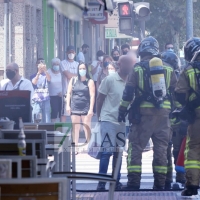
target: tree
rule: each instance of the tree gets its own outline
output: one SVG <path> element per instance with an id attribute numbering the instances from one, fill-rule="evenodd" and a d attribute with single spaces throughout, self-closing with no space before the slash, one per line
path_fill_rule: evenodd
<path id="1" fill-rule="evenodd" d="M 183 45 L 183 41 L 184 43 L 186 39 L 186 1 L 184 0 L 145 0 L 150 3 L 150 7 L 151 13 L 150 20 L 146 22 L 146 29 L 149 34 L 150 35 L 154 36 L 159 42 L 160 46 L 160 50 L 162 51 L 166 42 L 170 42 L 174 44 L 175 50 L 178 54 L 180 47 L 184 46 Z M 196 2 L 195 4 L 194 2 L 194 33 L 198 35 L 200 28 L 200 22 L 199 24 L 200 15 L 199 11 L 200 7 L 200 2 Z M 134 3 L 139 2 L 141 2 L 141 0 L 134 0 Z"/>

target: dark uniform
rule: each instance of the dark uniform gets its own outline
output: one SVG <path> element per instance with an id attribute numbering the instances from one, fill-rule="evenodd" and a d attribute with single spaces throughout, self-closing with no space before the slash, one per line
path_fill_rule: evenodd
<path id="1" fill-rule="evenodd" d="M 185 162 L 184 162 L 186 173 L 186 180 L 185 189 L 182 193 L 182 196 L 188 196 L 197 195 L 199 186 L 200 174 L 200 52 L 199 54 L 200 46 L 200 38 L 192 38 L 186 42 L 184 49 L 185 54 L 185 58 L 189 63 L 188 65 L 181 74 L 175 89 L 176 94 L 176 98 L 185 108 L 178 114 L 182 118 L 187 118 L 190 124 L 189 123 L 185 152 Z"/>
<path id="2" fill-rule="evenodd" d="M 170 136 L 170 126 L 169 115 L 171 108 L 171 102 L 166 98 L 159 106 L 157 106 L 153 96 L 152 89 L 149 83 L 150 79 L 149 74 L 149 62 L 151 59 L 159 54 L 159 46 L 157 40 L 152 37 L 148 37 L 143 40 L 138 48 L 138 53 L 141 57 L 141 62 L 136 64 L 131 74 L 129 75 L 119 110 L 119 121 L 124 120 L 124 116 L 130 103 L 135 95 L 135 97 L 132 108 L 129 114 L 133 119 L 132 120 L 133 125 L 130 130 L 129 137 L 129 145 L 127 162 L 128 176 L 128 180 L 127 187 L 131 189 L 139 189 L 140 185 L 142 169 L 141 167 L 142 153 L 150 138 L 152 139 L 154 146 L 153 170 L 154 176 L 154 189 L 164 189 L 167 170 L 167 149 Z M 166 80 L 166 87 L 167 91 L 171 87 L 175 87 L 176 82 L 176 78 L 172 68 L 167 66 L 163 66 Z M 160 63 L 162 66 L 162 61 L 157 58 Z"/>

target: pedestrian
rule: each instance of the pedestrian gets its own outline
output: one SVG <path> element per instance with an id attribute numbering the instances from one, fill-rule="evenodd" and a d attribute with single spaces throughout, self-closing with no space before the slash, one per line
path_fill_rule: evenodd
<path id="1" fill-rule="evenodd" d="M 170 102 L 165 93 L 165 90 L 161 90 L 155 97 L 153 90 L 154 84 L 149 82 L 159 77 L 150 76 L 149 67 L 155 66 L 155 69 L 161 68 L 162 70 L 160 77 L 165 77 L 165 73 L 167 78 L 159 79 L 160 80 L 159 84 L 168 91 L 169 87 L 174 88 L 176 83 L 176 78 L 172 68 L 163 66 L 162 60 L 156 57 L 159 53 L 159 45 L 156 39 L 150 36 L 142 40 L 138 48 L 138 54 L 141 58 L 141 62 L 137 63 L 128 78 L 119 109 L 119 116 L 118 118 L 119 122 L 125 121 L 125 117 L 128 107 L 133 100 L 129 114 L 129 119 L 132 124 L 129 134 L 129 142 L 127 164 L 128 175 L 127 189 L 138 190 L 140 187 L 142 169 L 141 164 L 142 157 L 142 153 L 150 138 L 152 139 L 154 147 L 153 148 L 154 153 L 153 160 L 153 164 L 154 182 L 153 189 L 163 190 L 165 186 L 166 175 L 167 171 L 167 150 L 170 134 L 170 130 L 169 115 L 171 107 Z"/>
<path id="2" fill-rule="evenodd" d="M 70 45 L 70 46 L 67 47 L 66 55 L 67 53 L 67 58 L 61 62 L 61 70 L 64 76 L 63 86 L 63 90 L 62 93 L 65 94 L 67 93 L 68 84 L 72 77 L 73 77 L 77 76 L 77 72 L 79 63 L 74 60 L 76 54 L 75 49 L 75 47 Z M 66 122 L 67 115 L 66 110 L 66 105 L 67 105 L 66 101 L 66 97 L 64 94 L 64 99 L 62 107 L 61 120 L 62 122 Z"/>
<path id="3" fill-rule="evenodd" d="M 122 54 L 125 55 L 130 51 L 130 46 L 127 44 L 123 44 L 121 47 Z"/>
<path id="4" fill-rule="evenodd" d="M 174 52 L 174 47 L 172 43 L 170 42 L 169 42 L 165 44 L 165 51 L 170 51 Z"/>
<path id="5" fill-rule="evenodd" d="M 114 61 L 114 63 L 116 67 L 117 70 L 119 68 L 118 63 L 120 55 L 120 54 L 119 50 L 115 49 L 113 51 L 112 49 L 111 55 Z"/>
<path id="6" fill-rule="evenodd" d="M 83 44 L 81 48 L 81 50 L 78 54 L 77 57 L 77 62 L 80 63 L 86 63 L 85 59 L 85 55 L 89 50 L 89 46 L 87 44 Z"/>
<path id="7" fill-rule="evenodd" d="M 97 99 L 97 116 L 100 121 L 100 129 L 102 141 L 101 146 L 105 149 L 101 153 L 99 168 L 99 173 L 103 174 L 107 174 L 108 167 L 110 158 L 113 154 L 113 163 L 116 159 L 116 152 L 111 148 L 115 148 L 117 145 L 121 145 L 117 138 L 122 137 L 123 145 L 125 145 L 125 123 L 118 123 L 117 117 L 118 113 L 118 109 L 125 85 L 127 77 L 131 70 L 132 66 L 132 62 L 130 56 L 121 56 L 119 62 L 119 70 L 115 73 L 104 78 L 100 86 L 98 91 L 99 91 Z M 96 190 L 105 190 L 105 182 L 99 182 Z M 122 185 L 119 181 L 120 181 L 120 171 L 119 171 L 116 185 L 116 189 L 120 189 Z M 111 142 L 105 142 L 109 140 Z"/>
<path id="8" fill-rule="evenodd" d="M 96 84 L 99 72 L 101 71 L 104 57 L 105 53 L 101 50 L 98 50 L 100 51 L 97 51 L 96 58 L 97 59 L 93 61 L 91 65 L 92 67 L 92 71 L 93 79 L 96 87 Z"/>
<path id="9" fill-rule="evenodd" d="M 185 137 L 187 133 L 187 122 L 185 122 L 176 117 L 172 117 L 172 115 L 170 115 L 171 129 L 171 138 L 169 143 L 167 152 L 168 164 L 167 176 L 166 178 L 165 189 L 171 189 L 171 184 L 173 181 L 173 175 L 172 154 L 172 146 L 173 144 L 173 149 L 174 165 L 176 165 L 181 146 L 182 142 Z M 172 67 L 174 69 L 177 79 L 179 78 L 180 74 L 180 64 L 178 56 L 173 52 L 171 51 L 167 51 L 162 54 L 162 58 L 164 65 Z M 176 179 L 176 183 L 179 183 L 183 185 L 185 184 L 185 173 L 177 171 L 175 179 Z M 183 107 L 174 99 L 172 99 L 174 91 L 170 91 L 171 97 L 172 107 L 172 111 L 173 111 L 177 108 L 181 109 L 179 108 Z M 177 187 L 179 185 L 174 183 L 173 187 Z M 172 188 L 175 189 L 177 188 Z"/>
<path id="10" fill-rule="evenodd" d="M 113 63 L 113 61 L 112 57 L 108 56 L 109 55 L 104 55 L 103 59 L 102 68 L 99 72 L 98 75 L 96 86 L 97 91 L 98 91 L 99 85 L 100 85 L 102 80 L 108 75 L 108 66 L 112 61 Z"/>
<path id="11" fill-rule="evenodd" d="M 183 110 L 179 114 L 180 118 L 186 117 L 188 122 L 189 122 L 189 126 L 187 132 L 187 139 L 186 143 L 184 164 L 186 172 L 186 179 L 185 188 L 182 192 L 181 196 L 190 196 L 198 194 L 200 175 L 200 137 L 199 133 L 200 127 L 200 109 L 199 111 L 200 105 L 200 82 L 199 78 L 200 70 L 199 65 L 200 67 L 200 52 L 199 54 L 200 46 L 200 38 L 194 37 L 187 41 L 184 47 L 185 59 L 188 63 L 187 67 L 181 72 L 180 77 L 178 81 L 175 89 L 175 93 L 177 101 L 183 106 Z M 184 116 L 184 111 L 186 112 Z"/>
<path id="12" fill-rule="evenodd" d="M 91 65 L 91 69 L 92 69 L 91 71 L 95 86 L 95 96 L 97 96 L 97 92 L 96 87 L 97 89 L 97 83 L 98 75 L 102 68 L 103 60 L 105 54 L 102 50 L 98 50 L 100 51 L 97 51 L 96 58 L 97 59 L 93 61 Z M 96 100 L 95 102 L 94 109 L 94 113 L 96 113 Z"/>
<path id="13" fill-rule="evenodd" d="M 119 50 L 115 49 L 113 51 L 112 49 L 111 55 L 114 61 L 117 62 L 119 60 L 120 54 Z"/>
<path id="14" fill-rule="evenodd" d="M 62 97 L 63 99 L 62 90 L 62 76 L 60 70 L 60 64 L 61 62 L 59 58 L 53 58 L 51 62 L 52 65 L 50 69 L 48 69 L 48 73 L 50 77 L 48 84 L 50 98 L 51 112 L 51 122 L 56 122 L 56 121 L 58 117 L 60 121 L 61 116 L 62 106 Z"/>
<path id="15" fill-rule="evenodd" d="M 19 72 L 19 68 L 18 64 L 14 63 L 10 63 L 6 68 L 6 75 L 8 79 L 7 81 L 7 78 L 5 82 L 5 80 L 2 80 L 0 84 L 1 86 L 1 90 L 9 91 L 12 90 L 26 90 L 31 91 L 31 94 L 30 99 L 32 98 L 34 91 L 32 84 L 28 79 L 26 79 L 22 76 L 20 76 Z"/>
<path id="16" fill-rule="evenodd" d="M 41 114 L 41 122 L 44 123 L 49 123 L 51 122 L 50 117 L 50 110 L 51 112 L 50 105 L 50 100 L 48 88 L 48 82 L 50 79 L 50 77 L 47 71 L 46 65 L 44 60 L 42 59 L 38 59 L 36 63 L 37 69 L 37 73 L 31 76 L 31 80 L 34 88 L 34 94 L 32 100 L 32 108 L 33 106 L 32 115 L 32 121 L 34 122 L 38 115 Z"/>
<path id="17" fill-rule="evenodd" d="M 94 81 L 89 77 L 88 72 L 87 66 L 83 63 L 78 65 L 78 76 L 72 78 L 69 83 L 67 93 L 67 113 L 72 116 L 71 117 L 72 123 L 74 125 L 73 130 L 74 130 L 73 135 L 73 141 L 74 141 L 76 145 L 78 145 L 80 126 L 81 122 L 82 122 L 84 126 L 83 127 L 85 133 L 85 137 L 88 142 L 88 131 L 90 131 L 91 125 L 91 121 L 93 114 L 93 110 L 95 98 L 95 88 Z"/>

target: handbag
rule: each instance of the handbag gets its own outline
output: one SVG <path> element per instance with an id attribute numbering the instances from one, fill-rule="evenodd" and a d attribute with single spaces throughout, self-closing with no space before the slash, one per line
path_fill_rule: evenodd
<path id="1" fill-rule="evenodd" d="M 34 92 L 32 99 L 34 102 L 41 102 L 46 101 L 50 99 L 49 92 L 48 88 L 46 87 L 47 83 L 47 81 L 45 77 L 45 82 L 43 87 L 41 88 L 35 89 Z"/>
<path id="2" fill-rule="evenodd" d="M 88 155 L 89 155 L 94 158 L 96 159 L 100 159 L 101 157 L 101 137 L 100 126 L 100 122 L 97 122 L 95 126 L 91 131 L 91 136 L 88 146 Z"/>

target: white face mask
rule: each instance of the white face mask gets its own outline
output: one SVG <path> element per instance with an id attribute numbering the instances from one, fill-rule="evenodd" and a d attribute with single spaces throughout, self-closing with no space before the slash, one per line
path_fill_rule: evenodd
<path id="1" fill-rule="evenodd" d="M 74 59 L 75 55 L 76 54 L 71 53 L 69 55 L 68 53 L 68 58 L 72 60 Z"/>
<path id="2" fill-rule="evenodd" d="M 103 61 L 103 56 L 99 57 L 98 58 L 99 61 Z"/>
<path id="3" fill-rule="evenodd" d="M 110 75 L 115 73 L 115 71 L 113 70 L 108 70 L 108 74 Z"/>

